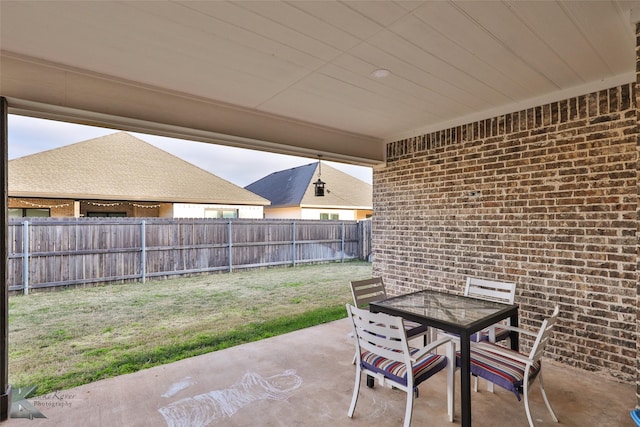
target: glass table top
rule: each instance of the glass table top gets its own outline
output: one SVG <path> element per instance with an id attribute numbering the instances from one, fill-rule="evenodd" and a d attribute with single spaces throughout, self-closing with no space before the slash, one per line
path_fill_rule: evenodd
<path id="1" fill-rule="evenodd" d="M 463 327 L 467 327 L 478 321 L 494 316 L 498 313 L 514 307 L 497 302 L 483 300 L 452 294 L 429 290 L 424 290 L 413 293 L 393 297 L 383 301 L 378 301 L 371 304 L 380 307 L 386 307 L 434 320 L 457 325 Z"/>

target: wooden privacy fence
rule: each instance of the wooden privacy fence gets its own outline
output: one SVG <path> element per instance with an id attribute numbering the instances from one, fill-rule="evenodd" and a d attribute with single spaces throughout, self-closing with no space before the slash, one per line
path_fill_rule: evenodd
<path id="1" fill-rule="evenodd" d="M 9 253 L 8 268 L 8 290 L 28 293 L 29 289 L 138 280 L 144 282 L 148 278 L 270 266 L 364 259 L 369 259 L 371 251 L 371 221 L 280 220 L 124 218 L 113 219 L 97 218 L 31 218 L 23 220 L 10 220 L 8 234 Z"/>

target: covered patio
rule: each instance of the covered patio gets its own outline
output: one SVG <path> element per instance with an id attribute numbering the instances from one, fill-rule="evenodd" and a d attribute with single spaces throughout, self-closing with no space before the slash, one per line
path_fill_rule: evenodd
<path id="1" fill-rule="evenodd" d="M 553 340 L 547 349 L 549 394 L 564 425 L 629 425 L 628 411 L 638 404 L 638 289 L 639 87 L 640 81 L 640 1 L 590 1 L 242 2 L 130 2 L 0 1 L 0 75 L 1 179 L 4 183 L 1 238 L 7 243 L 7 114 L 24 115 L 369 166 L 373 166 L 373 273 L 384 278 L 391 295 L 424 289 L 461 293 L 466 276 L 516 282 L 520 324 L 536 328 L 556 303 L 561 311 Z M 90 422 L 100 426 L 143 422 L 175 399 L 231 388 L 249 371 L 266 379 L 295 368 L 299 387 L 286 399 L 255 403 L 226 421 L 242 426 L 273 413 L 266 425 L 321 425 L 330 417 L 339 425 L 352 386 L 351 347 L 345 340 L 346 324 L 334 324 L 79 388 L 69 408 L 51 407 L 49 423 Z M 510 426 L 525 419 L 508 394 L 473 393 L 473 425 L 496 425 L 496 407 Z M 368 389 L 355 419 L 348 422 L 387 425 L 399 422 L 402 405 L 392 405 Z M 0 300 L 0 420 L 8 416 L 8 293 L 5 279 Z M 432 400 L 419 400 L 415 422 L 437 423 L 438 392 Z M 320 352 L 317 337 L 331 330 L 336 339 Z M 277 352 L 280 341 L 298 351 Z M 549 423 L 543 411 L 533 409 L 543 424 Z M 189 383 L 188 387 L 171 394 L 172 386 Z M 6 244 L 0 248 L 0 258 L 7 259 Z"/>
<path id="2" fill-rule="evenodd" d="M 363 385 L 354 418 L 348 419 L 347 413 L 353 387 L 355 369 L 352 363 L 354 344 L 347 334 L 349 327 L 347 318 L 326 324 L 196 357 L 29 400 L 45 415 L 46 419 L 9 419 L 7 427 L 36 426 L 60 426 L 71 427 L 100 426 L 105 427 L 165 425 L 174 426 L 217 425 L 245 427 L 250 425 L 291 427 L 360 426 L 388 427 L 403 424 L 405 401 L 405 393 L 376 385 L 372 390 Z M 560 423 L 553 423 L 544 405 L 537 384 L 531 390 L 531 408 L 534 421 L 538 426 L 634 426 L 628 410 L 635 405 L 634 387 L 555 363 L 546 359 L 544 369 L 546 390 Z M 497 387 L 493 395 L 483 387 L 487 383 L 480 383 L 479 392 L 472 394 L 474 426 L 528 426 L 523 404 L 511 393 Z M 420 386 L 420 394 L 414 405 L 412 425 L 446 427 L 460 424 L 460 398 L 456 397 L 454 424 L 448 422 L 446 408 L 446 380 L 443 372 Z M 458 388 L 460 379 L 458 374 L 455 381 Z"/>

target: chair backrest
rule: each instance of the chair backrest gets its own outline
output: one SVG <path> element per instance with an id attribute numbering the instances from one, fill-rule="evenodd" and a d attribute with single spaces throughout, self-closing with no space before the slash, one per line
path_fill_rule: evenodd
<path id="1" fill-rule="evenodd" d="M 484 279 L 468 277 L 467 280 L 464 295 L 469 297 L 500 302 L 507 304 L 513 304 L 515 299 L 515 294 L 516 284 L 509 282 L 502 282 Z"/>
<path id="2" fill-rule="evenodd" d="M 529 358 L 535 362 L 541 359 L 546 345 L 550 337 L 552 328 L 556 321 L 559 314 L 559 307 L 560 306 L 556 305 L 551 317 L 544 320 L 541 326 L 536 339 L 530 353 Z"/>
<path id="3" fill-rule="evenodd" d="M 363 351 L 368 351 L 379 356 L 411 366 L 411 362 L 408 344 L 402 318 L 382 313 L 373 313 L 365 309 L 360 309 L 347 303 L 346 308 L 353 327 L 353 333 L 356 338 L 357 354 L 358 362 Z"/>
<path id="4" fill-rule="evenodd" d="M 350 285 L 355 307 L 362 307 L 367 305 L 371 302 L 376 301 L 383 300 L 387 298 L 386 290 L 383 281 L 381 277 L 376 277 L 374 278 L 356 281 L 351 281 Z"/>

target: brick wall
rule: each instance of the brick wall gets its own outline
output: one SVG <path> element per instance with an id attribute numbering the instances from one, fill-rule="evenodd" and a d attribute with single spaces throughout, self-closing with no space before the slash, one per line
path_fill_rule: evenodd
<path id="1" fill-rule="evenodd" d="M 640 135 L 640 131 L 640 23 L 636 23 L 635 27 L 636 33 L 636 50 L 635 54 L 636 60 L 636 76 L 635 95 L 637 128 Z M 636 342 L 636 349 L 640 349 L 640 310 L 638 306 L 640 302 L 640 283 L 638 289 L 638 297 L 636 300 L 636 331 L 637 335 Z M 636 383 L 636 396 L 637 406 L 640 407 L 640 359 L 640 355 L 636 354 L 636 368 L 637 372 Z M 636 215 L 638 221 L 638 225 L 640 228 L 640 215 Z M 640 148 L 640 136 L 638 134 L 638 145 Z M 640 235 L 640 229 L 639 227 L 637 235 Z M 640 257 L 638 257 L 638 261 L 640 262 Z M 638 168 L 640 171 L 640 163 Z M 640 178 L 638 182 L 640 186 Z M 637 212 L 639 212 L 637 205 Z M 640 195 L 640 190 L 638 194 Z"/>
<path id="2" fill-rule="evenodd" d="M 387 144 L 387 166 L 374 170 L 374 274 L 383 276 L 392 293 L 401 293 L 429 287 L 462 294 L 466 276 L 478 276 L 516 282 L 521 325 L 539 326 L 541 319 L 551 313 L 556 302 L 561 306 L 560 319 L 547 356 L 566 364 L 632 382 L 637 378 L 637 226 L 637 124 L 634 83 Z M 531 343 L 523 340 L 522 349 L 528 349 Z"/>

